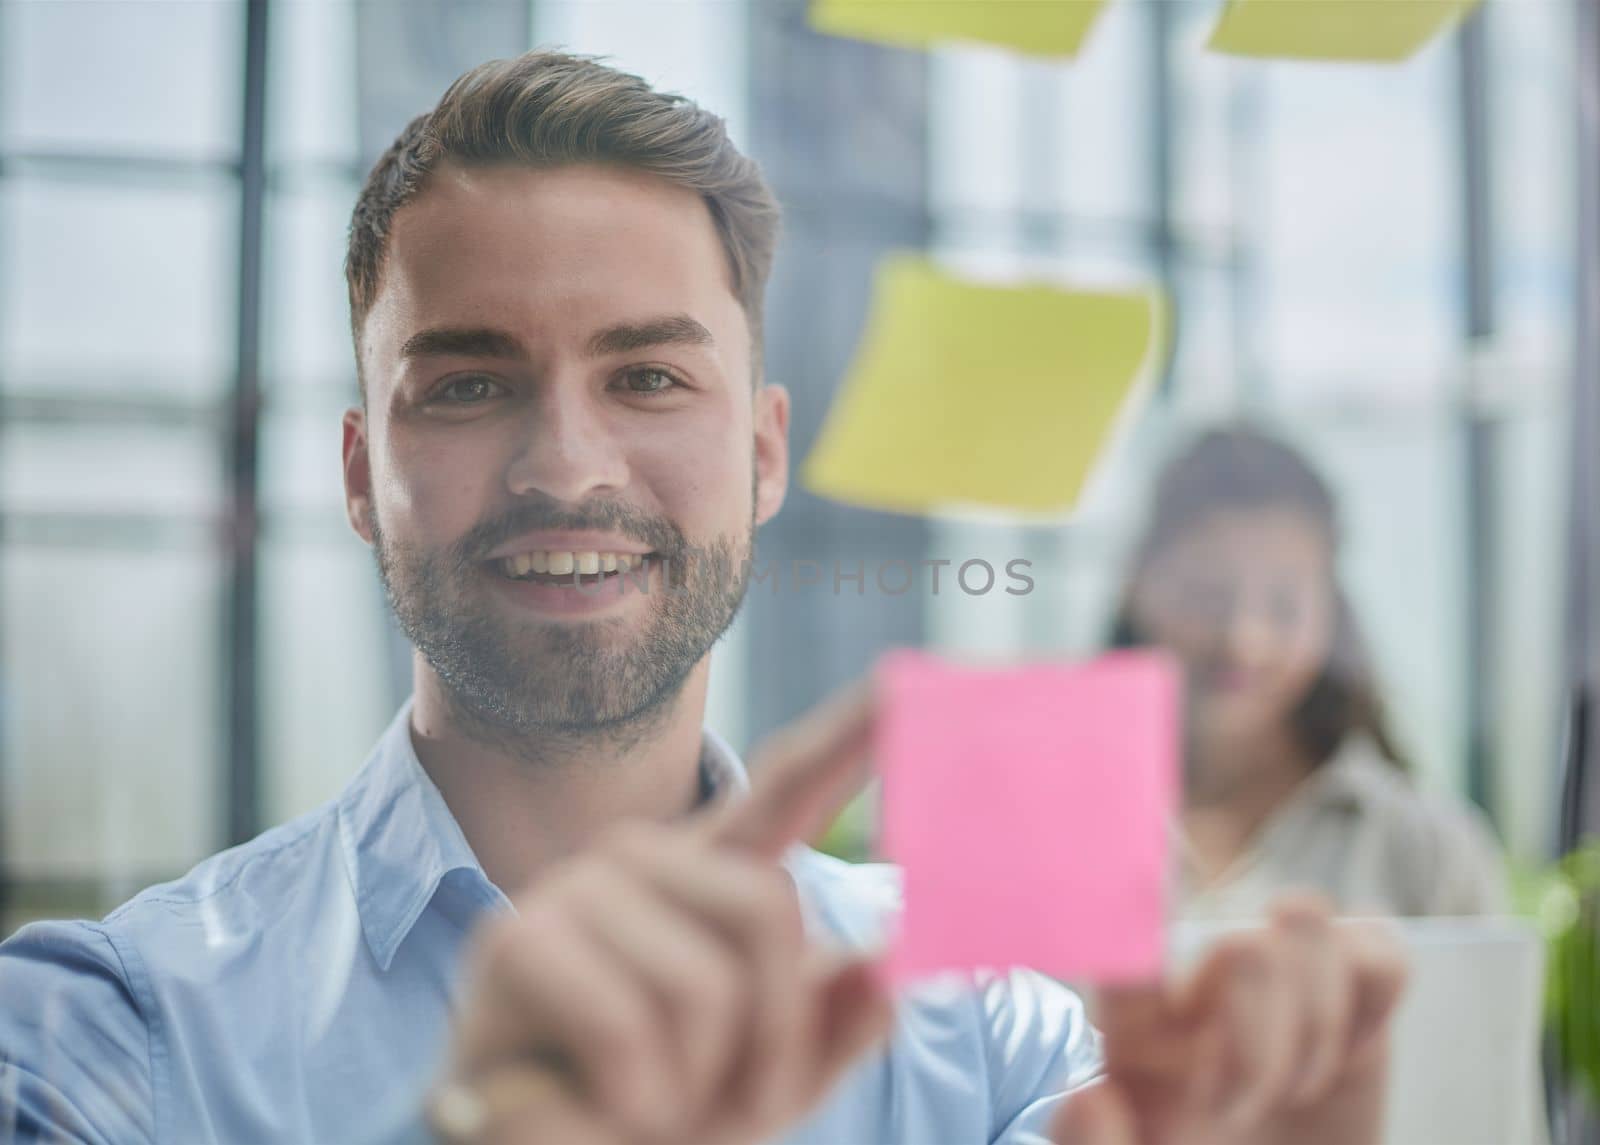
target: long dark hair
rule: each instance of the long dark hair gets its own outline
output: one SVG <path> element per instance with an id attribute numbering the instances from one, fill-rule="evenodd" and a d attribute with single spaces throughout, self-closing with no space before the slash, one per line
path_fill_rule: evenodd
<path id="1" fill-rule="evenodd" d="M 1205 432 L 1166 466 L 1158 480 L 1148 524 L 1137 546 L 1108 642 L 1118 648 L 1154 643 L 1135 624 L 1130 606 L 1131 590 L 1157 554 L 1207 516 L 1217 511 L 1285 507 L 1300 513 L 1324 534 L 1333 552 L 1341 539 L 1337 508 L 1331 489 L 1304 458 L 1287 444 L 1256 429 L 1243 425 L 1217 428 Z M 1292 729 L 1316 765 L 1329 760 L 1351 732 L 1364 733 L 1389 762 L 1402 769 L 1408 765 L 1391 735 L 1377 687 L 1369 652 L 1343 588 L 1330 568 L 1335 617 L 1330 652 L 1313 685 L 1291 715 Z"/>

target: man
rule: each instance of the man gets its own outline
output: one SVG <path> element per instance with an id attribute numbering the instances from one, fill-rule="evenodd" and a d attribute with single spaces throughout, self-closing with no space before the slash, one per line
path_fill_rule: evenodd
<path id="1" fill-rule="evenodd" d="M 1026 972 L 888 998 L 869 954 L 895 904 L 888 872 L 839 864 L 798 846 L 858 783 L 873 712 L 869 693 L 846 693 L 773 742 L 748 785 L 738 759 L 702 725 L 710 650 L 739 605 L 754 528 L 777 512 L 787 486 L 787 395 L 760 377 L 761 303 L 778 213 L 761 176 L 707 112 L 586 59 L 536 52 L 469 72 L 380 159 L 355 206 L 347 267 L 363 403 L 344 418 L 345 493 L 352 527 L 373 546 L 392 605 L 416 648 L 413 696 L 339 800 L 138 896 L 100 923 L 38 924 L 0 947 L 0 1120 L 19 1140 L 336 1142 L 437 1134 L 451 1140 L 584 1142 L 937 1141 L 1373 1141 L 1381 1102 L 1384 1032 L 1401 975 L 1391 949 L 1368 934 L 1336 930 L 1315 904 L 1288 904 L 1268 930 L 1239 939 L 1183 984 L 1122 990 L 1106 999 L 1103 1046 L 1069 991 Z"/>

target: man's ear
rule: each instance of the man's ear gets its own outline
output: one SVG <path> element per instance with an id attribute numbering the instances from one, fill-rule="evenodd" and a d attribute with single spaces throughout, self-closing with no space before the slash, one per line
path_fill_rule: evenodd
<path id="1" fill-rule="evenodd" d="M 364 409 L 353 406 L 344 413 L 342 449 L 343 470 L 347 516 L 353 529 L 369 545 L 373 544 L 372 517 L 372 484 Z"/>
<path id="2" fill-rule="evenodd" d="M 754 394 L 754 428 L 756 491 L 755 515 L 757 524 L 763 524 L 774 516 L 782 505 L 786 495 L 789 473 L 789 437 L 790 395 L 782 385 L 763 383 Z"/>

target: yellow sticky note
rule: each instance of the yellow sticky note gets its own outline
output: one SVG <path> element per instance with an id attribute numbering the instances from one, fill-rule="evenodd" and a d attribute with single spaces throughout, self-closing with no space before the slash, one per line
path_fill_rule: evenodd
<path id="1" fill-rule="evenodd" d="M 1480 0 L 1230 0 L 1207 45 L 1214 51 L 1244 56 L 1322 60 L 1390 62 L 1407 59 L 1430 40 L 1456 24 Z"/>
<path id="2" fill-rule="evenodd" d="M 1053 514 L 1072 508 L 1130 392 L 1146 366 L 1159 360 L 1166 311 L 1159 291 L 1084 292 L 1043 285 L 1001 287 L 961 282 L 915 256 L 896 256 L 881 267 L 864 342 L 801 473 L 805 486 L 819 495 L 870 508 L 916 513 L 950 505 L 973 504 Z"/>
<path id="3" fill-rule="evenodd" d="M 1075 57 L 1105 0 L 813 0 L 809 18 L 811 26 L 821 33 L 920 48 L 944 41 L 973 41 L 997 45 L 1033 55 Z"/>

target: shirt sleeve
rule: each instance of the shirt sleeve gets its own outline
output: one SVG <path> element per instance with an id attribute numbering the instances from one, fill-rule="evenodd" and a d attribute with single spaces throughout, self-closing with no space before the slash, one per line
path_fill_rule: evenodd
<path id="1" fill-rule="evenodd" d="M 1080 997 L 1066 986 L 1033 971 L 1020 970 L 986 981 L 980 995 L 986 1034 L 986 1056 L 995 1122 L 992 1139 L 995 1145 L 1046 1145 L 1048 1124 L 1066 1095 L 1099 1077 L 1102 1063 L 1100 1038 L 1088 1020 Z"/>
<path id="2" fill-rule="evenodd" d="M 118 951 L 103 926 L 83 922 L 30 924 L 0 946 L 0 1140 L 26 1145 L 36 1142 L 127 1143 L 154 1141 L 153 1108 L 148 1029 Z"/>

